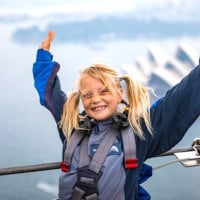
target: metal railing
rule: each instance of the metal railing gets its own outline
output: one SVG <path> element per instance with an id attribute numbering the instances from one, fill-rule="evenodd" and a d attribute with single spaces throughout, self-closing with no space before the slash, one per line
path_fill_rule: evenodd
<path id="1" fill-rule="evenodd" d="M 191 147 L 178 148 L 170 150 L 156 157 L 159 157 L 175 155 L 178 153 L 186 154 L 187 153 L 192 152 L 194 153 L 195 151 L 195 156 L 191 157 L 181 158 L 177 158 L 176 160 L 166 163 L 154 168 L 154 169 L 158 169 L 167 165 L 172 164 L 176 162 L 181 162 L 186 161 L 197 160 L 199 161 L 191 164 L 189 165 L 192 166 L 200 165 L 200 138 L 195 138 Z M 51 162 L 53 163 L 36 164 L 34 165 L 20 166 L 5 168 L 1 168 L 0 171 L 0 176 L 4 175 L 8 175 L 15 174 L 32 172 L 43 171 L 47 170 L 60 169 L 61 165 L 61 162 Z"/>

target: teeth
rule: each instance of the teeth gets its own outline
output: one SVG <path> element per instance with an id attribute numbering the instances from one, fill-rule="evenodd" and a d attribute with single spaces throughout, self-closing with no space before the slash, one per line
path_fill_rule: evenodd
<path id="1" fill-rule="evenodd" d="M 100 106 L 102 107 L 96 107 L 92 109 L 95 111 L 102 111 L 104 108 L 104 106 Z"/>

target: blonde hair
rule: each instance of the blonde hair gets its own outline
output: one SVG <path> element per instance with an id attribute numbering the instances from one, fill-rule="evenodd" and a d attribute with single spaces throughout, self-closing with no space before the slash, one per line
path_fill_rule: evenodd
<path id="1" fill-rule="evenodd" d="M 79 123 L 80 119 L 85 117 L 80 114 L 80 90 L 82 82 L 85 78 L 89 76 L 96 79 L 101 81 L 110 92 L 114 95 L 116 91 L 120 94 L 122 87 L 119 80 L 124 80 L 126 84 L 126 96 L 129 106 L 129 112 L 128 119 L 130 124 L 136 133 L 139 137 L 144 139 L 144 135 L 141 124 L 143 120 L 148 130 L 152 133 L 151 128 L 149 108 L 150 106 L 150 99 L 148 91 L 148 88 L 144 87 L 134 80 L 133 80 L 131 76 L 126 74 L 119 77 L 116 70 L 106 65 L 100 64 L 95 64 L 85 68 L 80 74 L 79 80 L 77 84 L 77 88 L 73 91 L 72 91 L 63 107 L 63 112 L 60 123 L 60 127 L 62 128 L 63 132 L 68 140 L 70 137 L 73 129 L 80 130 Z"/>

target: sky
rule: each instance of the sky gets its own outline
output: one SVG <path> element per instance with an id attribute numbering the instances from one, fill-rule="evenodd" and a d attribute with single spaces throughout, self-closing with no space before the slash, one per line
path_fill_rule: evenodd
<path id="1" fill-rule="evenodd" d="M 196 0 L 42 0 L 38 1 L 18 0 L 0 0 L 0 14 L 27 13 L 34 15 L 43 15 L 47 13 L 55 12 L 59 11 L 64 12 L 77 12 L 82 11 L 89 12 L 104 13 L 108 13 L 126 11 L 131 11 L 140 16 L 147 17 L 162 18 L 166 20 L 193 20 L 199 17 L 198 16 L 200 5 L 200 1 Z"/>
<path id="2" fill-rule="evenodd" d="M 11 0 L 0 0 L 0 4 L 2 8 L 6 9 L 8 8 L 12 10 L 19 10 L 17 11 L 28 9 L 26 10 L 34 9 L 32 10 L 43 8 L 43 9 L 58 8 L 62 8 L 67 9 L 65 8 L 78 9 L 91 9 L 92 7 L 101 8 L 106 8 L 110 10 L 113 10 L 121 8 L 122 9 L 130 9 L 135 5 L 133 4 L 138 4 L 138 0 L 133 1 L 129 0 L 46 0 L 36 1 L 18 0 L 19 1 Z M 20 9 L 20 10 L 17 9 L 21 8 Z"/>

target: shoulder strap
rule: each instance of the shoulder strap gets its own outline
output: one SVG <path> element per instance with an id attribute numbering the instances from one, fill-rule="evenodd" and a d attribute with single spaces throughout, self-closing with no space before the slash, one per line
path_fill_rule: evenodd
<path id="1" fill-rule="evenodd" d="M 90 161 L 88 154 L 88 147 L 89 135 L 85 135 L 85 136 L 82 142 L 81 141 L 80 152 L 79 167 L 80 168 L 81 168 L 88 165 Z"/>
<path id="2" fill-rule="evenodd" d="M 84 138 L 85 134 L 80 131 L 74 131 L 70 139 L 70 141 L 65 152 L 64 153 L 64 160 L 61 164 L 61 170 L 65 172 L 69 171 L 69 169 L 71 162 L 72 156 L 76 147 L 77 147 L 83 138 Z"/>
<path id="3" fill-rule="evenodd" d="M 125 168 L 130 169 L 139 167 L 138 166 L 137 158 L 136 155 L 136 148 L 135 135 L 132 127 L 130 125 L 127 127 L 122 129 L 121 132 L 123 145 L 124 155 L 125 164 Z"/>

